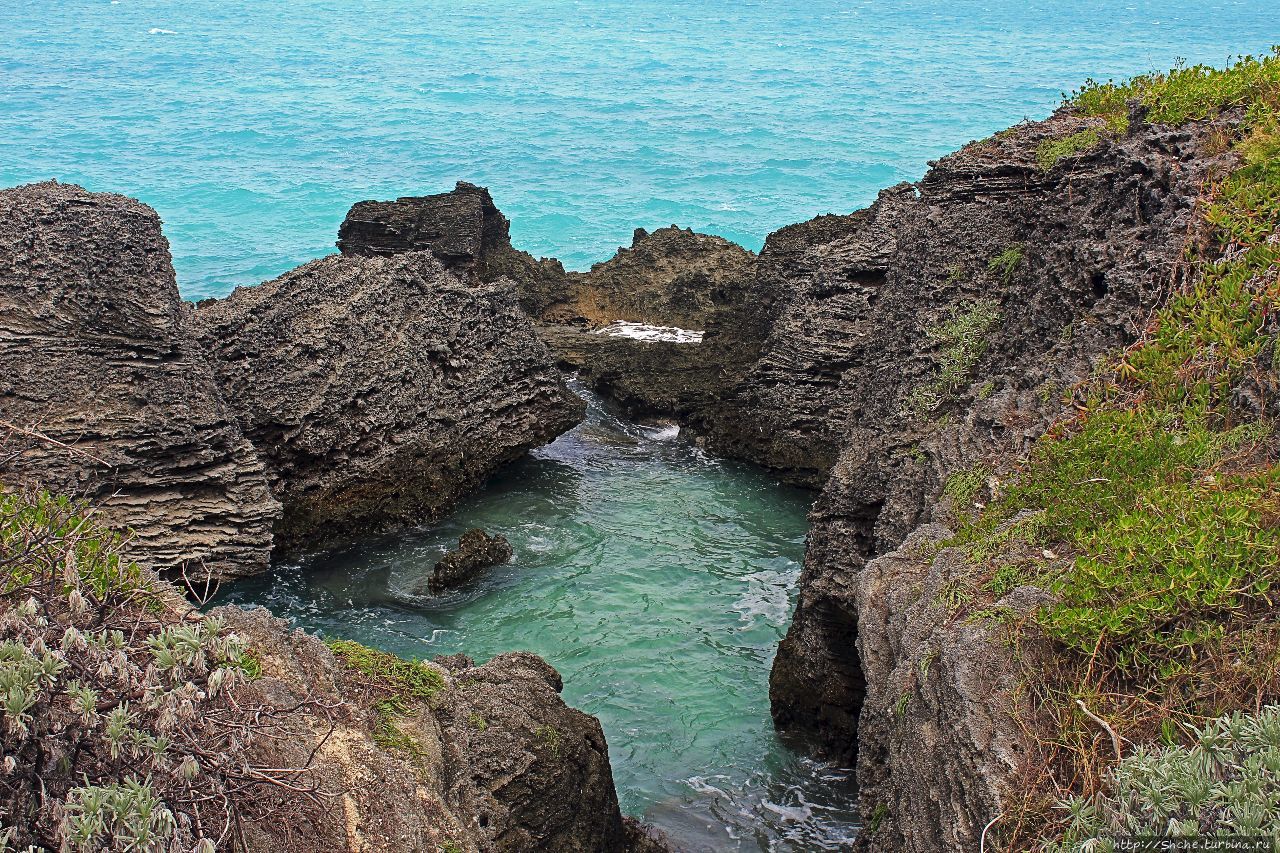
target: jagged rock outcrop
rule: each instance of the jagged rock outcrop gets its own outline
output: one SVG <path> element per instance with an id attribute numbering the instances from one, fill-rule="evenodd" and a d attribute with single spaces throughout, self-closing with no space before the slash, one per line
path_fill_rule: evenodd
<path id="1" fill-rule="evenodd" d="M 233 578 L 267 569 L 272 545 L 272 526 L 281 509 L 269 492 L 263 465 L 218 390 L 202 350 L 190 337 L 160 219 L 150 207 L 121 196 L 88 192 L 76 186 L 49 182 L 0 191 L 0 420 L 0 433 L 9 433 L 0 449 L 0 480 L 36 482 L 55 491 L 92 500 L 110 521 L 133 530 L 128 555 L 156 570 Z"/>
<path id="2" fill-rule="evenodd" d="M 483 283 L 454 277 L 430 252 L 411 252 L 390 256 L 328 256 L 257 287 L 239 288 L 226 299 L 202 303 L 191 322 L 211 358 L 215 375 L 250 441 L 258 447 L 285 512 L 275 534 L 279 549 L 314 548 L 382 527 L 437 518 L 503 464 L 563 433 L 581 420 L 585 408 L 581 399 L 568 390 L 525 314 L 516 306 L 510 282 Z"/>
<path id="3" fill-rule="evenodd" d="M 535 260 L 530 254 L 512 248 L 509 235 L 509 221 L 500 213 L 487 189 L 460 181 L 452 192 L 420 197 L 404 197 L 392 202 L 364 201 L 353 205 L 340 228 L 337 246 L 344 255 L 384 256 L 413 251 L 431 251 L 451 270 L 464 276 L 473 274 L 482 281 L 491 282 L 504 277 L 516 282 L 522 307 L 533 316 L 565 298 L 565 270 L 556 259 Z"/>
<path id="4" fill-rule="evenodd" d="M 275 811 L 256 821 L 250 814 L 243 828 L 249 849 L 310 853 L 314 851 L 563 851 L 567 853 L 616 853 L 658 849 L 620 815 L 605 742 L 598 721 L 563 704 L 559 674 L 539 657 L 522 653 L 500 655 L 479 668 L 460 658 L 453 669 L 430 663 L 442 686 L 429 697 L 408 696 L 391 683 L 345 665 L 322 642 L 257 609 L 227 608 L 216 611 L 251 647 L 262 668 L 262 677 L 242 689 L 241 701 L 289 711 L 264 718 L 268 736 L 254 739 L 252 758 L 263 766 L 298 769 L 298 787 L 317 786 L 318 799 L 290 798 L 291 809 Z"/>
<path id="5" fill-rule="evenodd" d="M 483 665 L 454 672 L 455 683 L 465 686 L 454 692 L 443 727 L 448 755 L 469 771 L 452 775 L 452 793 L 478 815 L 481 833 L 490 848 L 500 850 L 553 850 L 586 853 L 630 849 L 632 829 L 624 825 L 619 812 L 604 734 L 597 719 L 565 705 L 559 696 L 563 686 L 559 674 L 541 658 L 527 653 L 511 653 L 498 656 Z"/>
<path id="6" fill-rule="evenodd" d="M 599 392 L 619 403 L 633 417 L 671 416 L 696 429 L 711 416 L 726 390 L 735 386 L 758 356 L 768 330 L 774 293 L 754 274 L 755 255 L 730 241 L 672 226 L 649 233 L 637 228 L 631 247 L 620 249 L 616 256 L 584 273 L 568 274 L 568 299 L 544 312 L 539 330 L 563 364 L 578 371 Z M 701 343 L 634 338 L 610 333 L 609 325 L 618 321 L 700 331 Z"/>
<path id="7" fill-rule="evenodd" d="M 384 256 L 427 249 L 459 275 L 486 282 L 505 277 L 515 282 L 521 307 L 539 322 L 539 332 L 563 366 L 580 372 L 597 391 L 618 401 L 633 417 L 674 416 L 694 426 L 710 416 L 710 410 L 756 359 L 768 329 L 774 295 L 754 273 L 754 255 L 731 241 L 673 226 L 650 233 L 637 228 L 631 246 L 585 273 L 566 273 L 555 259 L 537 260 L 511 247 L 508 223 L 484 188 L 461 182 L 449 193 L 384 202 L 362 202 L 354 205 L 340 229 L 339 247 L 345 255 Z M 703 331 L 702 344 L 600 335 L 601 328 L 618 321 Z"/>
<path id="8" fill-rule="evenodd" d="M 826 215 L 781 229 L 768 236 L 755 270 L 758 293 L 775 295 L 780 304 L 762 323 L 768 338 L 757 360 L 736 385 L 724 385 L 707 427 L 709 447 L 719 454 L 761 463 L 797 483 L 819 489 L 833 465 L 844 439 L 844 423 L 855 400 L 841 393 L 842 377 L 855 366 L 854 353 L 869 335 L 866 322 L 885 280 L 897 245 L 900 212 L 916 197 L 912 186 L 904 185 L 882 192 L 873 207 L 845 216 Z"/>
<path id="9" fill-rule="evenodd" d="M 459 540 L 458 547 L 448 553 L 436 563 L 427 582 L 428 590 L 435 593 L 466 582 L 485 569 L 508 562 L 513 557 L 513 549 L 505 537 L 498 535 L 491 537 L 480 529 L 473 529 L 463 534 Z"/>
<path id="10" fill-rule="evenodd" d="M 589 272 L 567 274 L 566 301 L 543 312 L 541 319 L 558 322 L 578 322 L 595 328 L 617 320 L 703 330 L 728 308 L 741 304 L 754 293 L 753 253 L 723 238 L 697 233 L 674 225 L 651 232 L 636 228 L 631 246 L 621 248 L 611 259 L 593 265 Z"/>
<path id="11" fill-rule="evenodd" d="M 1069 405 L 1063 394 L 1090 374 L 1102 358 L 1133 341 L 1170 287 L 1184 280 L 1183 250 L 1194 234 L 1196 202 L 1205 176 L 1227 169 L 1231 157 L 1212 143 L 1207 122 L 1178 128 L 1135 125 L 1125 138 L 1108 138 L 1043 170 L 1036 158 L 1040 144 L 1078 131 L 1092 122 L 1064 112 L 1045 122 L 1020 126 L 938 161 L 919 184 L 889 189 L 868 212 L 822 219 L 789 233 L 774 255 L 788 301 L 780 311 L 762 357 L 726 409 L 731 419 L 712 425 L 711 447 L 758 461 L 802 482 L 816 482 L 831 470 L 814 510 L 795 619 L 777 654 L 771 680 L 772 708 L 779 727 L 815 734 L 827 751 L 846 760 L 857 754 L 867 816 L 881 802 L 903 823 L 866 835 L 865 849 L 931 851 L 976 847 L 982 806 L 994 802 L 985 778 L 1004 778 L 1005 770 L 967 761 L 987 742 L 990 762 L 1004 762 L 1011 747 L 997 706 L 981 699 L 976 669 L 962 673 L 960 652 L 952 654 L 947 692 L 890 728 L 895 680 L 913 658 L 910 636 L 930 636 L 985 663 L 985 684 L 998 693 L 1008 674 L 983 638 L 901 599 L 895 585 L 931 584 L 927 571 L 902 556 L 867 562 L 897 549 L 912 530 L 934 518 L 942 487 L 951 474 L 985 465 L 997 471 L 1017 459 Z M 948 788 L 952 760 L 973 778 L 964 790 Z M 937 744 L 932 757 L 913 744 Z M 962 820 L 949 810 L 975 810 Z"/>

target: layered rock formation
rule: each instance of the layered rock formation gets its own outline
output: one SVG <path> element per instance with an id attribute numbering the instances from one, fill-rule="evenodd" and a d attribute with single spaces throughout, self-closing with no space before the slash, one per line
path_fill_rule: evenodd
<path id="1" fill-rule="evenodd" d="M 559 696 L 560 678 L 553 668 L 532 654 L 504 654 L 477 668 L 463 657 L 450 661 L 454 668 L 424 663 L 440 684 L 429 696 L 408 695 L 393 684 L 340 661 L 324 644 L 257 609 L 220 608 L 217 612 L 248 643 L 261 663 L 262 677 L 244 688 L 241 701 L 294 711 L 271 715 L 269 736 L 254 741 L 252 759 L 266 767 L 299 768 L 298 788 L 316 787 L 316 800 L 283 794 L 289 809 L 276 808 L 259 821 L 248 815 L 243 832 L 251 850 L 318 851 L 456 850 L 461 851 L 543 850 L 570 853 L 615 853 L 662 850 L 620 816 L 603 735 L 597 720 L 566 706 Z"/>
<path id="2" fill-rule="evenodd" d="M 485 189 L 461 182 L 449 193 L 384 202 L 366 201 L 353 206 L 340 230 L 339 246 L 344 255 L 389 256 L 412 251 L 430 251 L 457 274 L 487 283 L 506 277 L 515 283 L 521 307 L 539 322 L 539 332 L 564 367 L 581 372 L 595 390 L 617 400 L 633 417 L 672 416 L 692 425 L 705 420 L 725 389 L 734 386 L 758 355 L 766 333 L 774 295 L 754 273 L 754 255 L 729 241 L 672 226 L 650 233 L 637 228 L 631 246 L 585 273 L 566 273 L 555 259 L 536 260 L 510 246 L 509 224 Z M 620 321 L 704 331 L 701 345 L 596 334 L 607 325 Z"/>
<path id="3" fill-rule="evenodd" d="M 272 525 L 281 510 L 269 492 L 263 465 L 219 392 L 201 348 L 191 339 L 159 217 L 147 206 L 122 196 L 90 193 L 78 187 L 51 182 L 0 191 L 0 433 L 8 433 L 0 449 L 0 480 L 36 482 L 61 493 L 92 499 L 113 522 L 132 531 L 129 555 L 155 570 L 230 577 L 263 571 L 269 563 Z"/>
<path id="4" fill-rule="evenodd" d="M 761 359 L 727 408 L 744 416 L 714 425 L 712 445 L 812 483 L 831 470 L 815 508 L 796 615 L 774 663 L 770 695 L 777 725 L 816 736 L 827 752 L 848 761 L 856 756 L 865 814 L 887 814 L 861 841 L 865 849 L 931 851 L 974 847 L 1017 763 L 1019 744 L 1006 700 L 1012 676 L 993 639 L 972 626 L 953 624 L 948 608 L 929 605 L 948 575 L 947 562 L 897 550 L 912 530 L 938 516 L 938 498 L 950 474 L 983 468 L 996 471 L 1018 459 L 1070 402 L 1063 394 L 1090 374 L 1102 358 L 1134 340 L 1165 293 L 1185 275 L 1182 261 L 1203 179 L 1228 164 L 1207 123 L 1179 128 L 1135 126 L 1125 138 L 1101 137 L 1097 144 L 1043 170 L 1036 149 L 1091 124 L 1065 112 L 1044 123 L 1024 125 L 941 159 L 918 185 L 890 189 L 864 213 L 818 220 L 790 233 L 779 270 L 793 297 L 781 310 Z M 939 538 L 927 528 L 916 537 Z"/>
<path id="5" fill-rule="evenodd" d="M 581 420 L 585 404 L 564 386 L 548 352 L 515 302 L 510 282 L 480 283 L 455 277 L 428 251 L 390 256 L 328 256 L 257 287 L 238 289 L 226 299 L 201 304 L 191 323 L 211 357 L 215 374 L 247 437 L 259 448 L 285 513 L 277 528 L 277 547 L 289 550 L 318 547 L 388 525 L 436 519 L 499 466 L 558 436 Z"/>
<path id="6" fill-rule="evenodd" d="M 772 295 L 754 274 L 754 255 L 727 240 L 671 226 L 650 233 L 638 228 L 631 247 L 620 249 L 616 256 L 586 272 L 568 275 L 567 299 L 543 313 L 539 331 L 564 365 L 580 372 L 595 390 L 615 400 L 633 417 L 671 416 L 695 428 L 708 418 L 725 390 L 734 386 L 757 357 L 767 331 Z M 635 338 L 610 333 L 609 325 L 619 321 L 702 332 L 700 343 Z"/>

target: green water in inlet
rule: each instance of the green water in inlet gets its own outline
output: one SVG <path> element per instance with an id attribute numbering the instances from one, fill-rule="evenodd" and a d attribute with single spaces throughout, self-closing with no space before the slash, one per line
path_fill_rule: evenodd
<path id="1" fill-rule="evenodd" d="M 619 419 L 590 395 L 586 423 L 507 470 L 444 522 L 280 567 L 270 575 L 241 582 L 222 593 L 219 603 L 260 604 L 310 630 L 421 658 L 463 651 L 480 662 L 503 651 L 528 650 L 542 655 L 563 674 L 565 701 L 599 717 L 604 726 L 623 810 L 655 823 L 688 850 L 820 850 L 846 847 L 854 832 L 850 773 L 795 755 L 779 742 L 769 721 L 766 679 L 777 644 L 790 618 L 812 496 L 748 467 L 709 457 L 671 427 L 642 426 Z M 443 552 L 472 526 L 508 537 L 516 558 L 464 589 L 434 599 L 411 594 Z"/>

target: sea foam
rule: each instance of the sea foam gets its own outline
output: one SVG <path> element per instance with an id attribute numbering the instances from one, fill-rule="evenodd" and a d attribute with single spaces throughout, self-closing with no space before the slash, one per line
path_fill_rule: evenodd
<path id="1" fill-rule="evenodd" d="M 704 331 L 687 330 L 676 327 L 652 325 L 625 321 L 617 321 L 596 331 L 596 333 L 614 337 L 621 337 L 644 341 L 660 341 L 684 344 L 700 344 L 703 339 Z"/>

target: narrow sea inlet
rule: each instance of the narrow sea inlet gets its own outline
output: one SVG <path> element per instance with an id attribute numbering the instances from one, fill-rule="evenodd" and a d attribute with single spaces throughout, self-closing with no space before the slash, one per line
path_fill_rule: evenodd
<path id="1" fill-rule="evenodd" d="M 305 629 L 420 658 L 463 651 L 479 662 L 504 651 L 527 650 L 543 656 L 563 674 L 565 701 L 601 718 L 623 810 L 659 826 L 682 850 L 842 850 L 855 834 L 852 773 L 794 754 L 780 742 L 769 720 L 767 681 L 770 663 L 790 616 L 803 550 L 810 493 L 784 486 L 753 468 L 709 457 L 671 427 L 637 425 L 618 417 L 574 382 L 589 404 L 587 422 L 508 469 L 442 523 L 311 558 L 224 589 L 218 603 L 260 604 Z M 437 598 L 414 595 L 438 558 L 473 526 L 508 537 L 516 557 L 472 585 Z"/>

